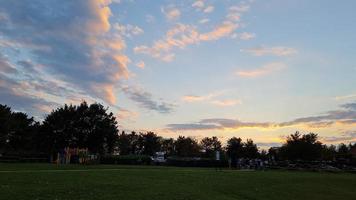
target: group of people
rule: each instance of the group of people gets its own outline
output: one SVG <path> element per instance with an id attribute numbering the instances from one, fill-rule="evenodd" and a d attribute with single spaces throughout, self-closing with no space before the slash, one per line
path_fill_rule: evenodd
<path id="1" fill-rule="evenodd" d="M 253 159 L 243 158 L 239 158 L 233 161 L 230 158 L 229 163 L 230 169 L 231 167 L 235 167 L 238 169 L 247 169 L 260 170 L 264 170 L 266 166 L 267 164 L 268 166 L 268 161 L 267 161 L 260 159 Z"/>

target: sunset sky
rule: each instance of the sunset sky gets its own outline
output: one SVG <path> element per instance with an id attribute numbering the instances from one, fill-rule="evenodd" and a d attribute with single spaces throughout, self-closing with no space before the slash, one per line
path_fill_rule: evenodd
<path id="1" fill-rule="evenodd" d="M 79 104 L 82 100 L 103 103 L 116 115 L 121 130 L 151 130 L 164 137 L 192 136 L 198 139 L 207 136 L 218 136 L 223 141 L 235 135 L 244 139 L 251 138 L 261 147 L 278 146 L 286 136 L 298 130 L 303 133 L 312 132 L 319 134 L 321 141 L 328 144 L 344 142 L 356 142 L 356 0 L 337 1 L 327 0 L 186 0 L 182 1 L 148 0 L 0 0 L 0 104 L 7 104 L 17 111 L 23 111 L 41 121 L 52 109 L 67 103 Z"/>

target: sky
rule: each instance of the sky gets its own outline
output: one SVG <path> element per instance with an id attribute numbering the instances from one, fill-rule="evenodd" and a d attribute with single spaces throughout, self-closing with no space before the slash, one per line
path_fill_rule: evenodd
<path id="1" fill-rule="evenodd" d="M 182 1 L 162 0 L 0 0 L 0 103 L 10 106 L 17 111 L 25 112 L 39 120 L 43 120 L 52 110 L 65 104 L 78 104 L 84 100 L 90 103 L 100 102 L 116 115 L 120 130 L 154 131 L 164 137 L 190 136 L 199 139 L 205 137 L 218 136 L 223 142 L 232 137 L 251 138 L 262 148 L 281 145 L 287 135 L 299 131 L 303 133 L 316 132 L 323 143 L 330 144 L 356 142 L 356 11 L 356 1 L 308 0 L 189 0 Z"/>

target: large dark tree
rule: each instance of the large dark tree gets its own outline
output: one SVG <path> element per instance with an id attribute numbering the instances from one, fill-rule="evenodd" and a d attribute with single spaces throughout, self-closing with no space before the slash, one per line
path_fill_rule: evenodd
<path id="1" fill-rule="evenodd" d="M 200 142 L 200 145 L 203 151 L 204 151 L 204 155 L 207 157 L 214 158 L 216 150 L 217 151 L 221 151 L 221 143 L 218 139 L 218 138 L 214 136 L 215 137 L 207 137 L 203 138 Z"/>
<path id="2" fill-rule="evenodd" d="M 20 112 L 12 112 L 10 107 L 0 104 L 0 149 L 4 152 L 16 152 L 35 151 L 36 147 L 36 138 L 37 130 L 39 126 L 39 123 L 35 121 L 32 117 L 28 117 L 27 114 Z"/>
<path id="3" fill-rule="evenodd" d="M 175 152 L 177 156 L 186 157 L 192 157 L 199 156 L 200 152 L 200 147 L 197 141 L 194 139 L 190 137 L 179 136 L 175 142 L 174 144 L 175 148 Z"/>
<path id="4" fill-rule="evenodd" d="M 233 137 L 227 141 L 226 152 L 231 161 L 231 165 L 234 167 L 236 167 L 237 159 L 242 157 L 243 155 L 243 146 L 241 138 L 239 138 Z"/>
<path id="5" fill-rule="evenodd" d="M 144 133 L 146 134 L 141 133 L 140 136 L 142 139 L 141 146 L 142 152 L 142 154 L 146 155 L 150 155 L 151 156 L 155 154 L 155 152 L 157 152 L 161 149 L 161 145 L 160 142 L 161 138 L 156 135 L 155 133 L 151 132 Z"/>
<path id="6" fill-rule="evenodd" d="M 297 133 L 290 135 L 287 139 L 286 143 L 282 146 L 280 150 L 284 158 L 290 160 L 317 160 L 321 159 L 322 147 L 322 143 L 318 141 L 318 137 L 317 134 L 311 133 L 303 135 L 302 136 L 299 132 L 295 132 Z"/>
<path id="7" fill-rule="evenodd" d="M 142 135 L 138 134 L 134 131 L 133 131 L 129 134 L 128 134 L 123 131 L 118 137 L 118 142 L 117 144 L 120 155 L 128 155 L 141 154 L 143 150 L 144 146 Z"/>
<path id="8" fill-rule="evenodd" d="M 82 102 L 79 106 L 65 105 L 64 106 L 52 111 L 45 119 L 43 123 L 43 127 L 41 130 L 41 134 L 46 143 L 42 148 L 43 148 L 50 152 L 56 152 L 66 147 L 71 147 L 88 148 L 93 153 L 105 154 L 106 153 L 112 153 L 116 145 L 118 135 L 117 123 L 112 112 L 108 113 L 107 109 L 103 105 L 96 103 L 89 105 L 85 102 Z"/>
<path id="9" fill-rule="evenodd" d="M 243 157 L 250 158 L 257 158 L 259 155 L 257 145 L 255 144 L 254 143 L 252 139 L 247 139 L 247 140 L 243 145 Z"/>
<path id="10" fill-rule="evenodd" d="M 340 159 L 350 159 L 352 157 L 350 153 L 351 145 L 351 143 L 348 147 L 346 144 L 342 143 L 338 145 L 337 152 L 337 158 Z"/>
<path id="11" fill-rule="evenodd" d="M 329 161 L 334 161 L 336 158 L 336 152 L 337 154 L 336 147 L 333 145 L 328 146 L 326 145 L 322 145 L 322 147 L 321 156 L 322 160 Z"/>
<path id="12" fill-rule="evenodd" d="M 173 138 L 166 139 L 162 138 L 161 141 L 161 151 L 165 152 L 167 156 L 168 155 L 172 155 L 174 152 L 174 142 L 175 142 Z"/>

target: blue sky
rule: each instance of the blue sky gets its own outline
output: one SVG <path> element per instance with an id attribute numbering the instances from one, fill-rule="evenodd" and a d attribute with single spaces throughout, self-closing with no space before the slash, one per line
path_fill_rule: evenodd
<path id="1" fill-rule="evenodd" d="M 0 98 L 0 103 L 8 105 L 19 111 L 24 111 L 40 120 L 52 109 L 67 103 L 78 104 L 81 100 L 104 103 L 117 116 L 121 129 L 134 130 L 152 130 L 166 137 L 185 135 L 198 138 L 216 135 L 223 140 L 233 136 L 253 139 L 262 146 L 278 145 L 285 136 L 297 130 L 318 133 L 324 143 L 356 142 L 356 57 L 355 1 L 259 0 L 234 1 L 230 0 L 155 1 L 133 0 L 80 0 L 76 1 L 42 0 L 0 0 Z"/>

